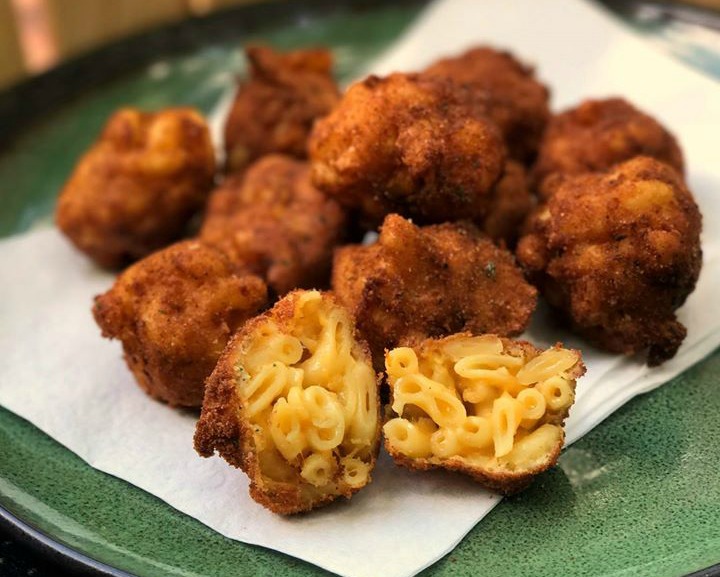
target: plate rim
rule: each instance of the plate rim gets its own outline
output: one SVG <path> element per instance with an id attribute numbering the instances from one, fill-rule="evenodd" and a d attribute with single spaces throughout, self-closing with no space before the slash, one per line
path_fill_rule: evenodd
<path id="1" fill-rule="evenodd" d="M 0 504 L 0 525 L 17 541 L 43 556 L 63 569 L 71 571 L 73 575 L 81 575 L 89 577 L 137 577 L 136 575 L 114 567 L 91 557 L 74 548 L 64 544 L 55 538 L 38 529 Z"/>
<path id="2" fill-rule="evenodd" d="M 314 11 L 325 11 L 360 10 L 388 5 L 382 0 L 302 0 L 273 0 L 269 2 L 254 0 L 248 4 L 222 9 L 210 14 L 198 17 L 191 16 L 184 21 L 160 26 L 93 49 L 87 53 L 70 58 L 52 69 L 37 76 L 25 78 L 0 90 L 0 116 L 7 119 L 16 116 L 6 113 L 12 108 L 24 108 L 23 113 L 16 115 L 17 121 L 7 128 L 7 145 L 32 124 L 31 118 L 47 113 L 45 95 L 56 103 L 59 94 L 46 90 L 47 85 L 57 83 L 58 79 L 73 76 L 74 82 L 68 82 L 65 98 L 71 99 L 88 86 L 75 80 L 86 75 L 80 74 L 99 61 L 110 60 L 114 65 L 103 69 L 102 75 L 91 78 L 90 83 L 97 85 L 125 72 L 138 68 L 149 58 L 157 57 L 157 53 L 148 50 L 146 59 L 138 53 L 126 59 L 125 64 L 119 62 L 117 55 L 131 47 L 144 45 L 139 40 L 156 37 L 166 40 L 173 32 L 179 35 L 179 41 L 175 45 L 166 41 L 164 53 L 172 54 L 191 48 L 193 40 L 188 39 L 186 30 L 198 27 L 211 27 L 213 23 L 225 19 L 237 20 L 244 15 L 255 13 L 255 18 L 235 32 L 241 36 L 266 23 L 273 16 L 282 15 L 286 18 L 292 18 L 308 8 Z M 38 528 L 0 504 L 0 525 L 15 540 L 73 574 L 91 577 L 139 577 L 134 574 L 95 559 L 78 549 L 63 543 L 51 534 Z M 720 563 L 684 575 L 684 577 L 720 577 Z M 430 0 L 395 0 L 393 4 L 423 6 Z M 131 489 L 139 488 L 123 480 Z M 35 114 L 26 114 L 32 106 Z M 15 417 L 20 417 L 8 409 Z M 27 98 L 31 93 L 34 98 Z"/>

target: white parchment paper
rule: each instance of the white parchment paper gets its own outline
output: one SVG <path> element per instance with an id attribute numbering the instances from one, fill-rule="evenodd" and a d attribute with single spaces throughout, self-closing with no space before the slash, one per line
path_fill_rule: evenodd
<path id="1" fill-rule="evenodd" d="M 0 241 L 0 347 L 4 357 L 0 367 L 0 404 L 35 424 L 94 467 L 121 478 L 149 492 L 228 537 L 282 551 L 348 577 L 410 577 L 449 552 L 500 499 L 462 478 L 437 472 L 411 475 L 381 456 L 373 483 L 352 499 L 305 516 L 287 519 L 271 514 L 248 498 L 246 477 L 217 458 L 199 459 L 192 450 L 193 418 L 151 400 L 138 389 L 122 360 L 120 344 L 101 339 L 90 313 L 92 297 L 110 287 L 114 277 L 96 269 L 51 227 Z M 662 384 L 715 349 L 720 343 L 720 302 L 714 292 L 720 273 L 720 175 L 715 134 L 720 122 L 720 90 L 718 84 L 672 60 L 630 34 L 601 10 L 580 0 L 525 1 L 482 0 L 441 0 L 432 5 L 391 51 L 371 68 L 378 73 L 418 68 L 441 56 L 483 41 L 507 47 L 537 64 L 541 77 L 553 87 L 555 107 L 570 105 L 585 97 L 623 94 L 661 119 L 679 135 L 688 159 L 689 181 L 704 214 L 704 266 L 698 287 L 679 313 L 689 334 L 676 359 L 652 370 L 637 361 L 598 352 L 566 334 L 556 334 L 546 326 L 544 310 L 538 311 L 527 337 L 542 345 L 561 340 L 583 349 L 589 373 L 579 383 L 577 400 L 568 423 L 569 442 L 579 438 L 629 399 Z"/>

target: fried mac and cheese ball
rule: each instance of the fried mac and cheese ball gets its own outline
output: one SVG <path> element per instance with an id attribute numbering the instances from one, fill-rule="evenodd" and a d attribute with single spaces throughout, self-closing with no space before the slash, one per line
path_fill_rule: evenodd
<path id="1" fill-rule="evenodd" d="M 241 171 L 254 160 L 268 153 L 284 153 L 301 159 L 306 157 L 307 138 L 315 119 L 326 115 L 336 103 L 341 95 L 332 76 L 332 55 L 327 49 L 311 49 L 280 53 L 264 46 L 250 46 L 245 49 L 250 68 L 250 79 L 240 84 L 225 126 L 226 165 L 229 171 Z"/>
<path id="2" fill-rule="evenodd" d="M 206 122 L 200 114 L 189 108 L 171 108 L 150 114 L 127 107 L 112 115 L 98 140 L 80 160 L 60 194 L 56 212 L 56 224 L 78 248 L 103 267 L 118 268 L 161 248 L 182 236 L 189 220 L 203 206 L 212 187 L 215 169 L 214 152 Z"/>
<path id="3" fill-rule="evenodd" d="M 201 456 L 209 457 L 216 451 L 229 463 L 244 470 L 250 479 L 250 496 L 275 513 L 288 514 L 306 511 L 330 502 L 341 496 L 349 497 L 369 482 L 379 446 L 380 430 L 380 409 L 377 380 L 366 344 L 356 338 L 353 322 L 346 310 L 336 304 L 332 296 L 316 291 L 294 291 L 278 302 L 270 311 L 248 323 L 229 343 L 208 382 L 202 412 L 195 435 L 195 448 Z"/>
<path id="4" fill-rule="evenodd" d="M 345 213 L 338 203 L 324 195 L 311 184 L 309 166 L 304 162 L 280 155 L 269 155 L 255 162 L 242 177 L 232 175 L 212 194 L 199 236 L 205 242 L 221 250 L 238 268 L 261 276 L 275 293 L 281 295 L 295 288 L 328 285 L 333 249 L 344 237 L 346 226 Z"/>
<path id="5" fill-rule="evenodd" d="M 542 139 L 536 164 L 533 169 L 533 179 L 540 195 L 547 197 L 552 186 L 543 185 L 545 180 L 552 182 L 551 175 L 573 174 L 610 169 L 614 165 L 642 155 L 652 157 L 671 165 L 682 175 L 684 166 L 683 154 L 674 136 L 655 119 L 639 110 L 622 98 L 609 98 L 600 100 L 586 100 L 576 107 L 561 113 L 552 118 Z"/>
<path id="6" fill-rule="evenodd" d="M 585 371 L 579 352 L 562 348 L 559 344 L 542 352 L 524 341 L 513 341 L 493 335 L 456 334 L 439 340 L 427 340 L 415 347 L 394 348 L 386 354 L 386 369 L 391 392 L 391 416 L 383 428 L 386 449 L 397 463 L 411 469 L 423 470 L 438 467 L 468 474 L 484 486 L 505 495 L 524 489 L 538 474 L 555 465 L 564 442 L 564 423 L 575 396 L 575 382 Z"/>
<path id="7" fill-rule="evenodd" d="M 528 233 L 518 242 L 517 257 L 551 304 L 566 314 L 575 329 L 595 344 L 609 351 L 627 354 L 647 352 L 648 365 L 657 365 L 674 356 L 685 336 L 687 329 L 675 318 L 675 310 L 681 306 L 694 288 L 700 271 L 702 258 L 700 243 L 701 215 L 681 176 L 669 165 L 648 157 L 639 157 L 618 165 L 607 173 L 592 173 L 563 178 L 545 205 L 541 206 L 528 222 Z"/>
<path id="8" fill-rule="evenodd" d="M 349 309 L 356 319 L 360 333 L 368 342 L 377 366 L 381 368 L 384 349 L 467 330 L 475 335 L 490 332 L 506 336 L 519 334 L 525 329 L 536 304 L 537 290 L 526 282 L 511 253 L 496 246 L 469 223 L 451 223 L 419 227 L 397 215 L 389 215 L 385 220 L 376 244 L 368 246 L 350 245 L 336 250 L 333 272 L 333 289 L 339 301 Z"/>
<path id="9" fill-rule="evenodd" d="M 195 240 L 180 242 L 155 253 L 134 264 L 120 275 L 111 289 L 96 298 L 93 313 L 105 337 L 121 340 L 126 361 L 138 384 L 151 396 L 174 406 L 199 407 L 202 403 L 205 379 L 209 376 L 231 335 L 249 318 L 253 316 L 267 304 L 266 286 L 257 276 L 237 276 L 225 256 Z"/>
<path id="10" fill-rule="evenodd" d="M 351 86 L 331 113 L 316 123 L 308 144 L 314 184 L 348 208 L 359 209 L 367 222 L 376 225 L 388 213 L 397 213 L 424 222 L 440 222 L 448 220 L 483 218 L 489 211 L 493 188 L 502 175 L 505 163 L 505 147 L 499 131 L 491 121 L 471 115 L 456 95 L 460 89 L 449 82 L 424 80 L 418 76 L 397 73 L 384 78 L 372 76 Z"/>
<path id="11" fill-rule="evenodd" d="M 427 68 L 422 74 L 427 77 L 448 79 L 469 89 L 466 93 L 474 106 L 496 123 L 505 138 L 510 156 L 524 163 L 531 161 L 535 157 L 542 133 L 550 116 L 549 103 L 550 92 L 547 87 L 536 78 L 533 68 L 521 62 L 510 52 L 497 50 L 486 46 L 477 46 L 457 56 L 439 60 Z"/>

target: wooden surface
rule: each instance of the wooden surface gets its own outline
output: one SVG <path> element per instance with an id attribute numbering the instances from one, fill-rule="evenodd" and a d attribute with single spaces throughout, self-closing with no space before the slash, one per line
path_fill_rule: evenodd
<path id="1" fill-rule="evenodd" d="M 24 75 L 24 68 L 23 61 L 14 24 L 15 20 L 10 0 L 0 0 L 0 88 L 10 84 Z"/>

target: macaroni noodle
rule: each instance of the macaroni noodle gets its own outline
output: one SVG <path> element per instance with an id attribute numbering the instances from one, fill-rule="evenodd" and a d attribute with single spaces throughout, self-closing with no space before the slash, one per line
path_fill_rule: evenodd
<path id="1" fill-rule="evenodd" d="M 485 466 L 517 466 L 547 458 L 564 436 L 561 425 L 574 398 L 574 380 L 569 374 L 578 374 L 582 367 L 578 353 L 557 346 L 542 352 L 527 344 L 516 344 L 491 335 L 478 337 L 460 335 L 435 341 L 429 340 L 417 348 L 401 347 L 389 351 L 385 357 L 388 381 L 392 391 L 392 409 L 396 416 L 384 425 L 385 439 L 391 454 L 438 463 L 457 458 Z"/>

